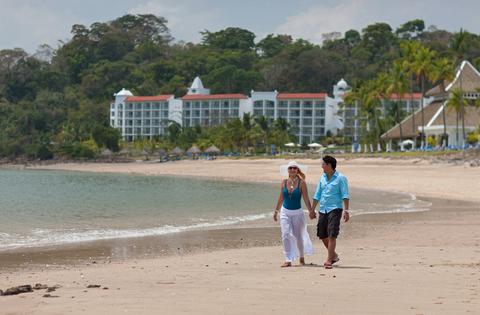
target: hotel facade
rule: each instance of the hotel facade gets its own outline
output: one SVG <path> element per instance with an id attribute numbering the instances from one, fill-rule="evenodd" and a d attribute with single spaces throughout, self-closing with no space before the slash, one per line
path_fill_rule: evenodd
<path id="1" fill-rule="evenodd" d="M 242 94 L 210 94 L 210 90 L 204 87 L 199 77 L 197 76 L 185 96 L 177 99 L 172 95 L 144 96 L 134 96 L 130 91 L 123 89 L 114 95 L 116 100 L 110 105 L 110 125 L 120 130 L 124 140 L 131 141 L 141 138 L 151 138 L 166 134 L 166 128 L 171 121 L 175 121 L 185 127 L 192 127 L 196 126 L 207 127 L 223 124 L 234 118 L 242 118 L 245 113 L 249 113 L 254 117 L 264 116 L 268 121 L 273 121 L 281 117 L 288 122 L 297 138 L 297 142 L 306 144 L 317 141 L 328 133 L 337 134 L 343 127 L 343 117 L 339 115 L 338 101 L 324 93 L 279 93 L 275 91 L 267 92 L 251 90 L 250 96 Z M 334 91 L 343 91 L 335 86 Z"/>
<path id="2" fill-rule="evenodd" d="M 358 108 L 355 104 L 345 105 L 343 101 L 345 95 L 349 90 L 348 84 L 342 79 L 333 86 L 333 98 L 326 93 L 280 93 L 276 91 L 251 91 L 249 96 L 242 94 L 211 94 L 209 89 L 204 87 L 200 78 L 196 77 L 186 95 L 178 99 L 171 95 L 145 96 L 134 96 L 130 91 L 123 89 L 114 95 L 116 100 L 110 105 L 110 126 L 119 129 L 124 140 L 131 141 L 141 138 L 152 138 L 166 134 L 168 124 L 174 121 L 185 127 L 209 127 L 223 124 L 234 118 L 242 118 L 245 113 L 249 113 L 254 117 L 263 116 L 271 122 L 279 118 L 285 119 L 289 124 L 299 143 L 306 144 L 319 141 L 323 137 L 329 134 L 336 135 L 340 132 L 352 143 L 358 143 L 360 124 L 358 117 Z M 418 109 L 421 105 L 421 96 L 418 92 L 412 95 L 408 94 L 399 97 L 393 94 L 390 100 L 382 101 L 382 108 L 385 113 L 395 101 L 400 101 L 403 110 L 408 113 L 412 107 Z M 431 101 L 425 98 L 424 107 Z"/>

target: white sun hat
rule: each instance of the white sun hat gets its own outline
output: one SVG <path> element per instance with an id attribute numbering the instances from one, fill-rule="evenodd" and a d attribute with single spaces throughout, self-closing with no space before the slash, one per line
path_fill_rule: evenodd
<path id="1" fill-rule="evenodd" d="M 284 165 L 281 165 L 280 168 L 280 172 L 282 176 L 288 176 L 288 168 L 292 166 L 296 166 L 298 168 L 305 174 L 307 173 L 308 167 L 305 165 L 300 164 L 295 161 L 291 161 Z"/>

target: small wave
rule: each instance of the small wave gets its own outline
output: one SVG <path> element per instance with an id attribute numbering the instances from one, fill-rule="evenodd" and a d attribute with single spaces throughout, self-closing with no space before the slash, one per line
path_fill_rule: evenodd
<path id="1" fill-rule="evenodd" d="M 31 235 L 11 235 L 4 233 L 0 233 L 0 250 L 34 247 L 67 244 L 109 239 L 130 238 L 161 235 L 177 233 L 190 230 L 197 230 L 224 226 L 263 219 L 268 217 L 269 213 L 251 215 L 226 217 L 210 222 L 206 222 L 179 226 L 165 225 L 160 227 L 141 229 L 124 229 L 80 230 L 70 229 L 66 230 L 34 229 Z"/>

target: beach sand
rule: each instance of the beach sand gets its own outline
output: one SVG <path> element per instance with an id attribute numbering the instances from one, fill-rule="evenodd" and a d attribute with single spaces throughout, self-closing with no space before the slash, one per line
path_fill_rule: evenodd
<path id="1" fill-rule="evenodd" d="M 432 203 L 431 211 L 414 213 L 383 214 L 355 216 L 351 222 L 343 225 L 337 248 L 342 260 L 333 270 L 325 270 L 322 266 L 326 254 L 318 239 L 314 241 L 316 254 L 306 260 L 314 265 L 283 269 L 279 267 L 283 260 L 278 227 L 258 228 L 233 228 L 209 231 L 192 231 L 162 238 L 148 238 L 89 243 L 77 246 L 0 254 L 0 260 L 8 267 L 0 268 L 0 289 L 25 284 L 40 283 L 63 286 L 50 294 L 58 297 L 44 298 L 45 290 L 13 296 L 0 296 L 0 314 L 148 314 L 152 313 L 173 314 L 187 313 L 234 314 L 292 314 L 479 314 L 480 305 L 480 168 L 435 164 L 405 160 L 356 159 L 347 161 L 339 160 L 338 169 L 348 177 L 353 187 L 412 193 Z M 165 163 L 93 164 L 60 164 L 41 167 L 52 169 L 158 175 L 196 176 L 230 180 L 280 182 L 278 168 L 285 160 L 266 160 L 251 160 L 182 161 Z M 307 176 L 310 183 L 318 181 L 321 169 L 319 160 L 301 160 L 309 166 Z M 100 284 L 101 288 L 86 289 L 88 284 Z M 168 255 L 158 255 L 163 248 Z"/>

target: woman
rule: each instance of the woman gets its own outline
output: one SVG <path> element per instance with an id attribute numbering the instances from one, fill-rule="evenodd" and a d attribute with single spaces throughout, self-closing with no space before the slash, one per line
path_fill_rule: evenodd
<path id="1" fill-rule="evenodd" d="M 301 265 L 305 265 L 304 254 L 313 255 L 313 246 L 307 231 L 307 225 L 304 213 L 301 204 L 302 196 L 310 214 L 310 218 L 315 218 L 315 213 L 312 209 L 308 194 L 307 186 L 305 182 L 305 175 L 302 171 L 302 167 L 294 161 L 291 161 L 285 166 L 288 171 L 288 178 L 282 181 L 280 193 L 273 217 L 274 221 L 277 221 L 280 212 L 280 222 L 285 258 L 285 263 L 280 267 L 288 267 L 292 266 L 292 262 L 298 257 Z"/>

